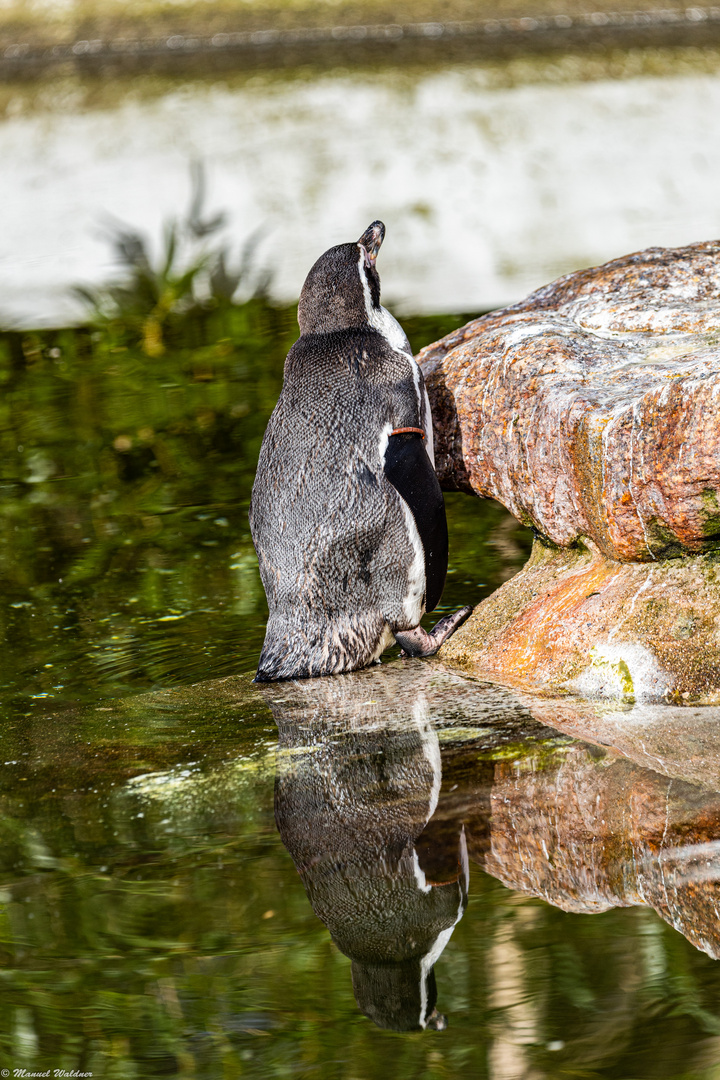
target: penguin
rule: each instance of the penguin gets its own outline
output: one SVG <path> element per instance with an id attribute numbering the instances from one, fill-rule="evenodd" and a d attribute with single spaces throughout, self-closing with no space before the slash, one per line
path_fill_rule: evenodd
<path id="1" fill-rule="evenodd" d="M 394 640 L 406 656 L 431 656 L 472 611 L 468 606 L 441 619 L 429 633 L 420 624 L 421 617 L 439 604 L 447 572 L 448 536 L 443 497 L 434 469 L 432 422 L 423 376 L 400 324 L 380 304 L 380 281 L 375 262 L 386 232 L 383 222 L 375 220 L 356 241 L 329 248 L 313 265 L 302 288 L 298 307 L 299 337 L 286 358 L 282 391 L 263 438 L 251 499 L 250 526 L 269 609 L 267 628 L 255 678 L 257 682 L 316 677 L 361 669 L 376 661 Z"/>

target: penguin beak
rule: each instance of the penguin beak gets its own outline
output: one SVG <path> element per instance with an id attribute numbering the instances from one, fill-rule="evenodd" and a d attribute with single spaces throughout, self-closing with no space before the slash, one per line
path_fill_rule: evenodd
<path id="1" fill-rule="evenodd" d="M 374 265 L 385 235 L 385 226 L 381 221 L 377 220 L 371 224 L 359 238 L 358 243 L 365 251 L 369 262 Z"/>

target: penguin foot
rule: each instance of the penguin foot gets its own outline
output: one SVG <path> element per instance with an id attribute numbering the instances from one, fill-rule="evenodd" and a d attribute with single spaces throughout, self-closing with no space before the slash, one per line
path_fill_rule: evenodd
<path id="1" fill-rule="evenodd" d="M 422 626 L 418 626 L 411 630 L 394 632 L 396 641 L 401 647 L 401 656 L 410 657 L 418 657 L 434 655 L 440 647 L 469 616 L 473 610 L 472 606 L 466 606 L 443 618 L 428 632 Z"/>

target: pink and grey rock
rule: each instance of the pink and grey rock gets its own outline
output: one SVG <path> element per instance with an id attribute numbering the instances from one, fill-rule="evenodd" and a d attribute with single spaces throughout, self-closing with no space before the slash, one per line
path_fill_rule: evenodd
<path id="1" fill-rule="evenodd" d="M 513 306 L 474 321 L 420 353 L 434 416 L 437 464 L 442 486 L 496 499 L 525 524 L 534 526 L 542 541 L 569 550 L 541 571 L 535 556 L 533 596 L 521 597 L 524 570 L 506 599 L 503 627 L 498 622 L 496 593 L 495 631 L 479 645 L 479 668 L 494 673 L 505 666 L 511 678 L 520 642 L 512 627 L 521 618 L 525 643 L 531 638 L 523 679 L 541 655 L 545 668 L 529 681 L 569 686 L 583 673 L 583 659 L 562 629 L 569 619 L 583 629 L 583 656 L 602 646 L 609 634 L 608 615 L 624 623 L 616 645 L 626 639 L 638 642 L 656 656 L 664 650 L 646 617 L 647 603 L 665 588 L 662 571 L 651 577 L 636 617 L 639 563 L 683 567 L 688 557 L 687 627 L 705 627 L 700 676 L 665 667 L 657 685 L 665 693 L 705 694 L 720 690 L 720 643 L 714 618 L 720 611 L 720 586 L 704 560 L 720 549 L 720 241 L 674 249 L 654 248 L 561 278 Z M 542 589 L 547 577 L 549 609 L 535 612 L 547 640 L 539 654 L 528 615 Z M 552 584 L 564 577 L 566 595 L 571 574 L 573 609 L 554 602 Z M 605 627 L 584 602 L 582 573 L 588 573 L 588 594 L 599 596 Z M 445 653 L 468 656 L 473 620 Z M 692 581 L 703 580 L 702 612 L 692 611 Z M 672 590 L 676 601 L 679 576 L 675 572 Z M 645 628 L 634 626 L 643 614 Z"/>
<path id="2" fill-rule="evenodd" d="M 557 544 L 566 546 L 587 535 L 608 558 L 643 561 L 670 553 L 704 551 L 720 542 L 720 241 L 670 250 L 656 248 L 562 278 L 512 307 L 478 319 L 419 353 L 438 427 L 436 452 L 441 484 L 498 500 L 520 519 Z"/>

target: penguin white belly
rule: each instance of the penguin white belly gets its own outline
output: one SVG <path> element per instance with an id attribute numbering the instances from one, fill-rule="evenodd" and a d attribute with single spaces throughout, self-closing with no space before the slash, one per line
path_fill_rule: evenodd
<path id="1" fill-rule="evenodd" d="M 381 306 L 375 308 L 370 304 L 368 312 L 368 321 L 375 329 L 379 331 L 388 343 L 394 350 L 412 356 L 411 348 L 407 336 L 399 323 L 388 310 Z"/>
<path id="2" fill-rule="evenodd" d="M 370 663 L 379 662 L 379 658 L 385 650 L 387 648 L 394 643 L 394 635 L 391 628 L 388 623 L 385 623 L 382 632 L 381 636 L 371 657 Z"/>
<path id="3" fill-rule="evenodd" d="M 423 420 L 422 421 L 426 436 L 425 446 L 427 454 L 432 464 L 435 469 L 434 445 L 434 441 L 431 410 L 427 390 L 423 382 L 423 401 L 424 409 L 422 413 Z M 418 367 L 417 362 L 413 359 L 413 363 Z"/>
<path id="4" fill-rule="evenodd" d="M 365 298 L 368 321 L 384 338 L 390 347 L 407 358 L 411 369 L 421 420 L 426 436 L 426 451 L 434 468 L 435 466 L 433 430 L 429 399 L 419 366 L 412 353 L 408 339 L 402 327 L 385 307 L 376 308 L 372 305 L 368 285 L 364 283 Z"/>

